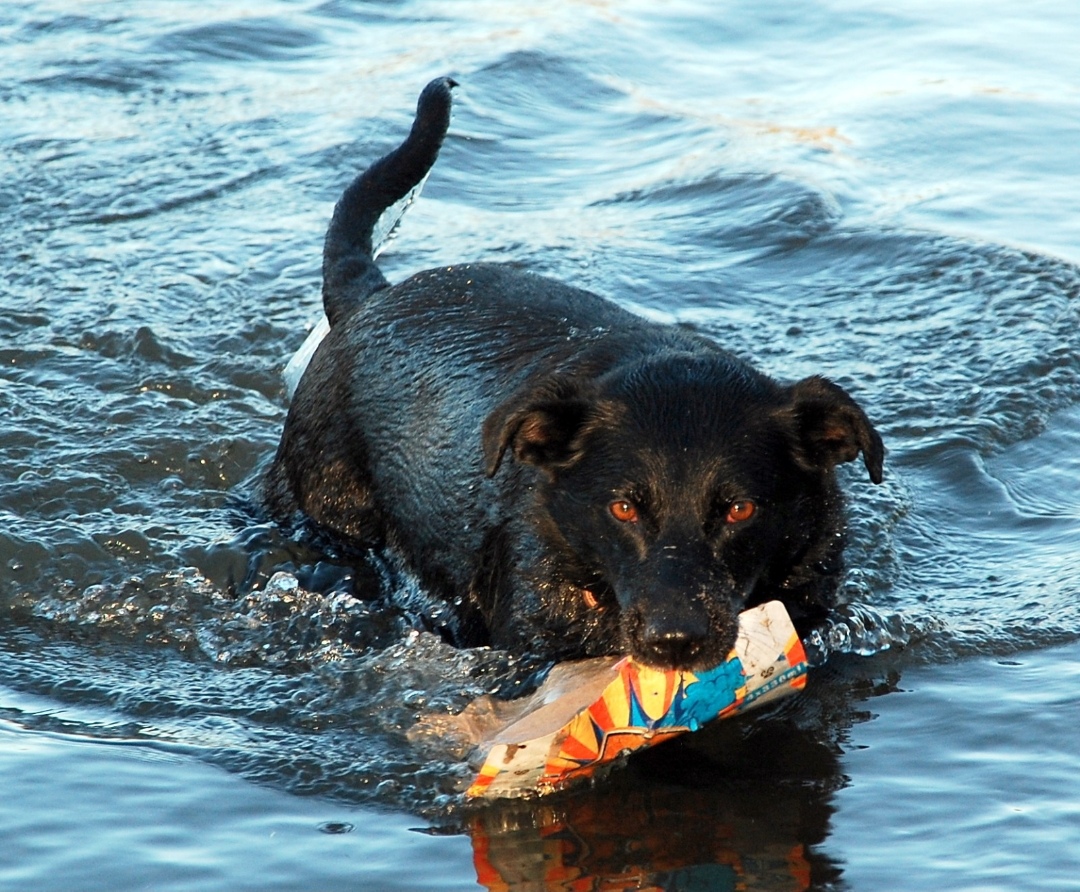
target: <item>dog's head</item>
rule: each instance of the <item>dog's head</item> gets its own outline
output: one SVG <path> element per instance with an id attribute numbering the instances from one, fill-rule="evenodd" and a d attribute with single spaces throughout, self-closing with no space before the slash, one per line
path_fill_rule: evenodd
<path id="1" fill-rule="evenodd" d="M 722 662 L 735 642 L 738 613 L 747 606 L 788 593 L 805 565 L 842 548 L 841 504 L 832 469 L 862 454 L 871 479 L 880 483 L 884 450 L 879 436 L 857 403 L 840 387 L 816 376 L 785 387 L 725 353 L 668 353 L 626 364 L 597 378 L 558 376 L 527 386 L 488 417 L 483 436 L 489 474 L 495 475 L 508 449 L 518 462 L 538 467 L 537 523 L 577 567 L 587 568 L 581 586 L 598 599 L 595 609 L 617 610 L 622 650 L 660 668 L 704 668 Z"/>

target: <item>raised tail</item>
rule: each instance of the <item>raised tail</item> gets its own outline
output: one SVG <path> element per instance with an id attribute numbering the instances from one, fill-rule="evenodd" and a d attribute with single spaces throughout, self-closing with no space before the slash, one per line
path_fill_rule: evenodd
<path id="1" fill-rule="evenodd" d="M 389 284 L 375 264 L 373 236 L 380 219 L 386 210 L 404 199 L 421 184 L 435 162 L 449 125 L 451 105 L 451 88 L 457 84 L 447 76 L 429 82 L 419 97 L 416 116 L 409 135 L 399 147 L 374 163 L 354 180 L 337 203 L 324 243 L 323 268 L 323 300 L 325 313 L 332 327 L 348 316 L 364 298 Z"/>

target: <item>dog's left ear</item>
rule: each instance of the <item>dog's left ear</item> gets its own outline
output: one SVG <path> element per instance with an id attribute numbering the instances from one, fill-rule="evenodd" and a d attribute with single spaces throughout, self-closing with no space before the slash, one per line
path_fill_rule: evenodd
<path id="1" fill-rule="evenodd" d="M 790 405 L 783 411 L 793 417 L 796 430 L 796 458 L 801 464 L 816 470 L 832 467 L 839 463 L 852 461 L 861 453 L 871 480 L 876 484 L 882 482 L 884 447 L 881 439 L 863 410 L 845 390 L 823 377 L 813 376 L 800 381 L 790 388 Z"/>
<path id="2" fill-rule="evenodd" d="M 529 387 L 513 396 L 494 410 L 483 423 L 482 440 L 487 476 L 492 477 L 498 471 L 507 448 L 511 448 L 517 461 L 553 470 L 573 463 L 581 454 L 580 433 L 589 414 L 591 403 L 570 384 L 555 380 L 550 380 L 538 386 Z"/>

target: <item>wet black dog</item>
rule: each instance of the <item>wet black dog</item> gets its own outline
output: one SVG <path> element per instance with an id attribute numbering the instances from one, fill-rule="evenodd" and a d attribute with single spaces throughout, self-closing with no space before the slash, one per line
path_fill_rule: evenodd
<path id="1" fill-rule="evenodd" d="M 780 598 L 798 623 L 811 623 L 829 608 L 841 569 L 844 523 L 834 467 L 862 455 L 872 481 L 882 479 L 883 444 L 862 410 L 843 389 L 818 376 L 785 386 L 702 337 L 637 317 L 596 295 L 502 265 L 472 264 L 426 271 L 391 287 L 373 263 L 372 231 L 380 214 L 420 182 L 434 162 L 449 123 L 451 81 L 442 78 L 424 89 L 411 133 L 401 146 L 358 177 L 338 203 L 324 246 L 324 304 L 331 326 L 298 387 L 267 483 L 268 502 L 280 517 L 302 512 L 324 530 L 356 545 L 383 545 L 398 551 L 427 588 L 453 605 L 454 621 L 446 632 L 460 645 L 488 644 L 560 658 L 626 651 L 657 667 L 701 667 L 722 661 L 733 644 L 740 609 Z"/>

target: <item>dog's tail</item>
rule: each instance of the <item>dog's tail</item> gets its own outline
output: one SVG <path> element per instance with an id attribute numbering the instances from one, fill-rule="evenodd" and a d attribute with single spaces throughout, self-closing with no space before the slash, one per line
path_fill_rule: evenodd
<path id="1" fill-rule="evenodd" d="M 429 82 L 419 97 L 416 116 L 409 135 L 399 147 L 377 161 L 357 177 L 345 191 L 337 204 L 325 239 L 323 261 L 323 300 L 325 312 L 331 327 L 348 316 L 364 298 L 389 284 L 374 262 L 380 219 L 388 209 L 413 197 L 435 162 L 449 125 L 451 104 L 451 89 L 457 83 L 446 76 Z M 400 214 L 395 215 L 381 236 L 385 238 Z"/>

